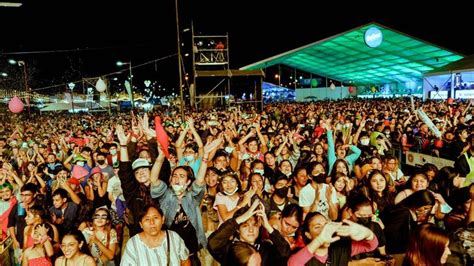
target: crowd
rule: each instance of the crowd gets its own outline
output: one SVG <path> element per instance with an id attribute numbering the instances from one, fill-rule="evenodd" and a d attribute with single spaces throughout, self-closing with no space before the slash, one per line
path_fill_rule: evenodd
<path id="1" fill-rule="evenodd" d="M 3 242 L 11 241 L 16 265 L 292 265 L 470 265 L 474 253 L 474 111 L 470 102 L 412 102 L 408 99 L 386 100 L 351 100 L 266 105 L 261 113 L 254 110 L 232 110 L 187 111 L 183 120 L 174 109 L 161 109 L 152 114 L 121 113 L 112 116 L 84 114 L 76 115 L 28 115 L 2 116 L 0 126 L 0 223 Z M 452 166 L 439 167 L 429 162 L 417 168 L 402 169 L 402 160 L 408 150 L 452 160 Z M 422 110 L 434 124 L 426 120 L 416 110 Z"/>

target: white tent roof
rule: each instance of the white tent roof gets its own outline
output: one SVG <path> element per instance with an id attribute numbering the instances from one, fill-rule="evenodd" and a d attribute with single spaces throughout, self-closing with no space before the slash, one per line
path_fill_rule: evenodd
<path id="1" fill-rule="evenodd" d="M 43 112 L 48 111 L 65 111 L 71 109 L 72 109 L 72 107 L 71 103 L 67 103 L 59 102 L 57 103 L 53 103 L 48 105 L 40 110 L 41 111 Z M 81 108 L 75 104 L 74 107 L 77 108 Z"/>
<path id="2" fill-rule="evenodd" d="M 109 105 L 109 102 L 101 101 L 100 104 L 96 102 L 90 102 L 74 103 L 74 108 L 77 109 L 83 109 L 87 108 L 91 110 L 96 110 L 98 109 L 107 110 L 107 109 Z M 41 109 L 40 111 L 44 112 L 49 111 L 65 111 L 72 110 L 72 104 L 70 103 L 59 102 L 57 103 L 53 103 Z M 117 105 L 113 103 L 110 103 L 111 108 L 112 107 L 116 107 Z"/>

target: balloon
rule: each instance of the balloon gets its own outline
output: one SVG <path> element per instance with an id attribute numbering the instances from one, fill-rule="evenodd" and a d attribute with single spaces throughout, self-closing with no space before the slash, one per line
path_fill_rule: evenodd
<path id="1" fill-rule="evenodd" d="M 353 93 L 354 91 L 354 87 L 350 86 L 349 87 L 348 89 L 349 93 Z"/>
<path id="2" fill-rule="evenodd" d="M 107 88 L 106 84 L 100 77 L 96 83 L 96 90 L 101 93 L 102 92 L 104 92 Z"/>
<path id="3" fill-rule="evenodd" d="M 451 104 L 449 105 L 453 104 L 454 100 L 453 98 L 448 98 L 447 100 L 448 104 Z"/>
<path id="4" fill-rule="evenodd" d="M 374 85 L 371 89 L 371 90 L 374 94 L 377 90 L 375 86 Z"/>
<path id="5" fill-rule="evenodd" d="M 14 113 L 19 113 L 23 111 L 24 105 L 22 101 L 16 96 L 14 96 L 10 101 L 8 105 L 9 106 L 9 110 Z"/>
<path id="6" fill-rule="evenodd" d="M 154 122 L 155 120 L 155 128 L 156 136 L 157 140 L 161 146 L 166 157 L 169 158 L 169 151 L 168 149 L 169 145 L 168 136 L 161 123 L 161 120 L 159 116 L 156 116 Z"/>
<path id="7" fill-rule="evenodd" d="M 436 139 L 434 142 L 434 146 L 439 149 L 440 148 L 444 147 L 443 146 L 443 141 L 439 139 Z"/>
<path id="8" fill-rule="evenodd" d="M 316 79 L 312 79 L 311 82 L 311 87 L 317 87 L 318 85 L 318 80 Z"/>
<path id="9" fill-rule="evenodd" d="M 336 86 L 335 87 L 334 83 L 331 83 L 330 85 L 330 89 L 333 90 L 335 90 Z"/>
<path id="10" fill-rule="evenodd" d="M 434 125 L 432 121 L 421 108 L 419 109 L 417 109 L 418 116 L 428 127 L 434 134 L 436 137 L 441 138 L 442 136 L 442 135 L 438 128 Z"/>

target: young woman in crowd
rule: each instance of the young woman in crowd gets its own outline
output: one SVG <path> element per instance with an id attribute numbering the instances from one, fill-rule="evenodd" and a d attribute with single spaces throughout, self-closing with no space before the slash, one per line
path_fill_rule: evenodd
<path id="1" fill-rule="evenodd" d="M 342 209 L 345 205 L 347 201 L 347 197 L 349 194 L 351 190 L 349 178 L 345 174 L 337 172 L 334 176 L 331 177 L 331 183 L 335 189 L 336 191 L 336 195 L 340 209 Z"/>
<path id="2" fill-rule="evenodd" d="M 24 232 L 24 238 L 23 248 L 28 248 L 34 246 L 34 239 L 35 229 L 38 224 L 42 224 L 44 223 L 48 224 L 51 229 L 53 237 L 51 243 L 59 243 L 59 233 L 56 227 L 45 219 L 46 217 L 46 210 L 43 209 L 43 207 L 37 205 L 30 208 L 26 211 L 26 215 L 25 220 L 27 226 L 25 227 Z"/>
<path id="3" fill-rule="evenodd" d="M 305 167 L 301 167 L 296 169 L 295 170 L 293 176 L 291 189 L 292 197 L 295 201 L 299 200 L 301 190 L 307 185 L 309 178 L 308 172 L 306 168 Z"/>
<path id="4" fill-rule="evenodd" d="M 288 266 L 313 265 L 348 265 L 350 258 L 358 254 L 374 250 L 378 244 L 377 236 L 369 229 L 352 221 L 346 220 L 342 223 L 335 223 L 330 221 L 323 215 L 317 212 L 312 212 L 307 215 L 304 222 L 303 230 L 306 246 L 295 254 L 291 256 L 288 262 Z"/>
<path id="5" fill-rule="evenodd" d="M 64 235 L 61 242 L 61 249 L 64 255 L 56 259 L 54 266 L 83 266 L 88 265 L 95 266 L 96 264 L 95 260 L 91 255 L 87 244 L 81 231 L 77 230 L 72 230 Z"/>
<path id="6" fill-rule="evenodd" d="M 105 265 L 110 266 L 115 265 L 114 262 L 115 253 L 117 249 L 118 240 L 116 230 L 111 227 L 111 216 L 109 211 L 105 208 L 97 208 L 92 217 L 92 224 L 84 225 L 80 227 L 83 227 L 82 232 L 85 238 L 86 242 L 89 246 L 91 253 L 95 260 L 97 265 Z"/>
<path id="7" fill-rule="evenodd" d="M 370 174 L 367 181 L 367 186 L 363 189 L 365 196 L 374 202 L 378 211 L 382 214 L 386 210 L 391 208 L 394 204 L 394 197 L 392 192 L 390 192 L 387 182 L 387 179 L 380 170 L 373 170 Z"/>
<path id="8" fill-rule="evenodd" d="M 420 226 L 412 236 L 403 265 L 410 266 L 425 265 L 436 266 L 440 266 L 445 264 L 449 255 L 451 254 L 449 247 L 449 238 L 447 234 L 439 228 L 431 224 L 425 224 Z"/>
<path id="9" fill-rule="evenodd" d="M 387 253 L 393 255 L 398 262 L 402 261 L 410 242 L 410 236 L 421 224 L 433 221 L 433 213 L 435 202 L 435 198 L 431 192 L 426 190 L 419 190 L 411 195 L 386 214 L 383 220 L 385 227 L 384 231 L 387 243 L 386 247 Z"/>
<path id="10" fill-rule="evenodd" d="M 29 247 L 23 252 L 22 261 L 23 266 L 33 265 L 44 266 L 52 266 L 51 258 L 54 254 L 53 242 L 52 238 L 54 233 L 52 227 L 46 223 L 41 224 L 36 224 L 34 228 L 32 237 L 33 241 L 33 246 Z"/>
<path id="11" fill-rule="evenodd" d="M 139 214 L 140 227 L 142 228 L 142 232 L 129 239 L 126 246 L 124 254 L 122 258 L 121 265 L 125 266 L 144 265 L 173 265 L 190 266 L 189 253 L 182 238 L 175 232 L 171 230 L 164 230 L 163 226 L 165 222 L 165 218 L 162 211 L 155 205 L 145 205 Z"/>
<path id="12" fill-rule="evenodd" d="M 242 205 L 238 205 L 240 198 L 241 189 L 240 188 L 240 183 L 237 176 L 233 174 L 229 173 L 222 176 L 220 183 L 220 191 L 216 195 L 214 203 L 214 209 L 217 210 L 218 215 L 219 219 L 219 225 L 232 217 L 236 210 L 242 206 L 248 204 L 253 192 L 252 188 L 249 189 L 249 193 L 250 197 L 247 196 L 246 202 L 242 202 Z"/>

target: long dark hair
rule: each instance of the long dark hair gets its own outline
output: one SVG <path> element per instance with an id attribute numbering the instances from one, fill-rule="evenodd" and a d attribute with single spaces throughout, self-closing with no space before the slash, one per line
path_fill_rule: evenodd
<path id="1" fill-rule="evenodd" d="M 303 222 L 303 209 L 297 204 L 287 204 L 289 205 L 285 206 L 281 214 L 282 219 L 283 218 L 288 217 L 295 217 L 299 224 L 301 225 Z"/>
<path id="2" fill-rule="evenodd" d="M 220 177 L 218 187 L 218 191 L 222 193 L 224 193 L 224 189 L 222 183 L 222 182 L 225 177 L 229 177 L 235 180 L 238 188 L 237 193 L 240 194 L 242 190 L 241 182 L 239 178 L 236 174 L 230 172 L 225 174 Z"/>
<path id="3" fill-rule="evenodd" d="M 310 230 L 310 223 L 314 217 L 319 216 L 326 218 L 324 215 L 318 212 L 311 212 L 306 215 L 303 225 L 303 231 L 302 233 L 304 241 L 306 245 L 310 243 L 313 240 L 309 238 L 308 238 L 305 233 L 308 232 L 309 234 Z"/>
<path id="4" fill-rule="evenodd" d="M 421 190 L 416 192 L 415 192 L 409 196 L 399 203 L 401 205 L 413 210 L 415 210 L 421 207 L 425 206 L 430 205 L 434 206 L 435 202 L 435 199 L 431 192 L 427 190 Z"/>
<path id="5" fill-rule="evenodd" d="M 419 227 L 419 229 L 412 234 L 409 244 L 406 256 L 406 260 L 408 261 L 409 265 L 425 265 L 436 266 L 441 265 L 441 258 L 444 252 L 446 245 L 449 241 L 448 236 L 440 229 L 434 225 L 430 224 L 424 224 Z"/>
<path id="6" fill-rule="evenodd" d="M 460 172 L 456 169 L 452 167 L 448 166 L 445 167 L 441 168 L 438 173 L 438 191 L 443 197 L 443 198 L 447 199 L 456 188 L 454 186 L 453 182 L 454 178 L 458 176 Z"/>
<path id="7" fill-rule="evenodd" d="M 71 236 L 74 237 L 79 244 L 82 242 L 83 242 L 82 247 L 80 247 L 80 252 L 89 256 L 92 256 L 88 245 L 82 232 L 77 229 L 72 229 L 72 230 L 65 234 L 62 239 L 63 239 L 67 236 Z"/>
<path id="8" fill-rule="evenodd" d="M 373 202 L 377 203 L 377 208 L 381 211 L 383 211 L 386 207 L 390 207 L 395 204 L 394 203 L 394 199 L 393 195 L 389 190 L 389 184 L 386 177 L 385 176 L 380 170 L 373 170 L 370 174 L 368 178 L 368 195 Z M 386 182 L 386 186 L 384 190 L 382 192 L 382 196 L 379 196 L 377 192 L 373 189 L 370 182 L 372 178 L 376 176 L 377 175 L 381 175 L 384 179 Z"/>

